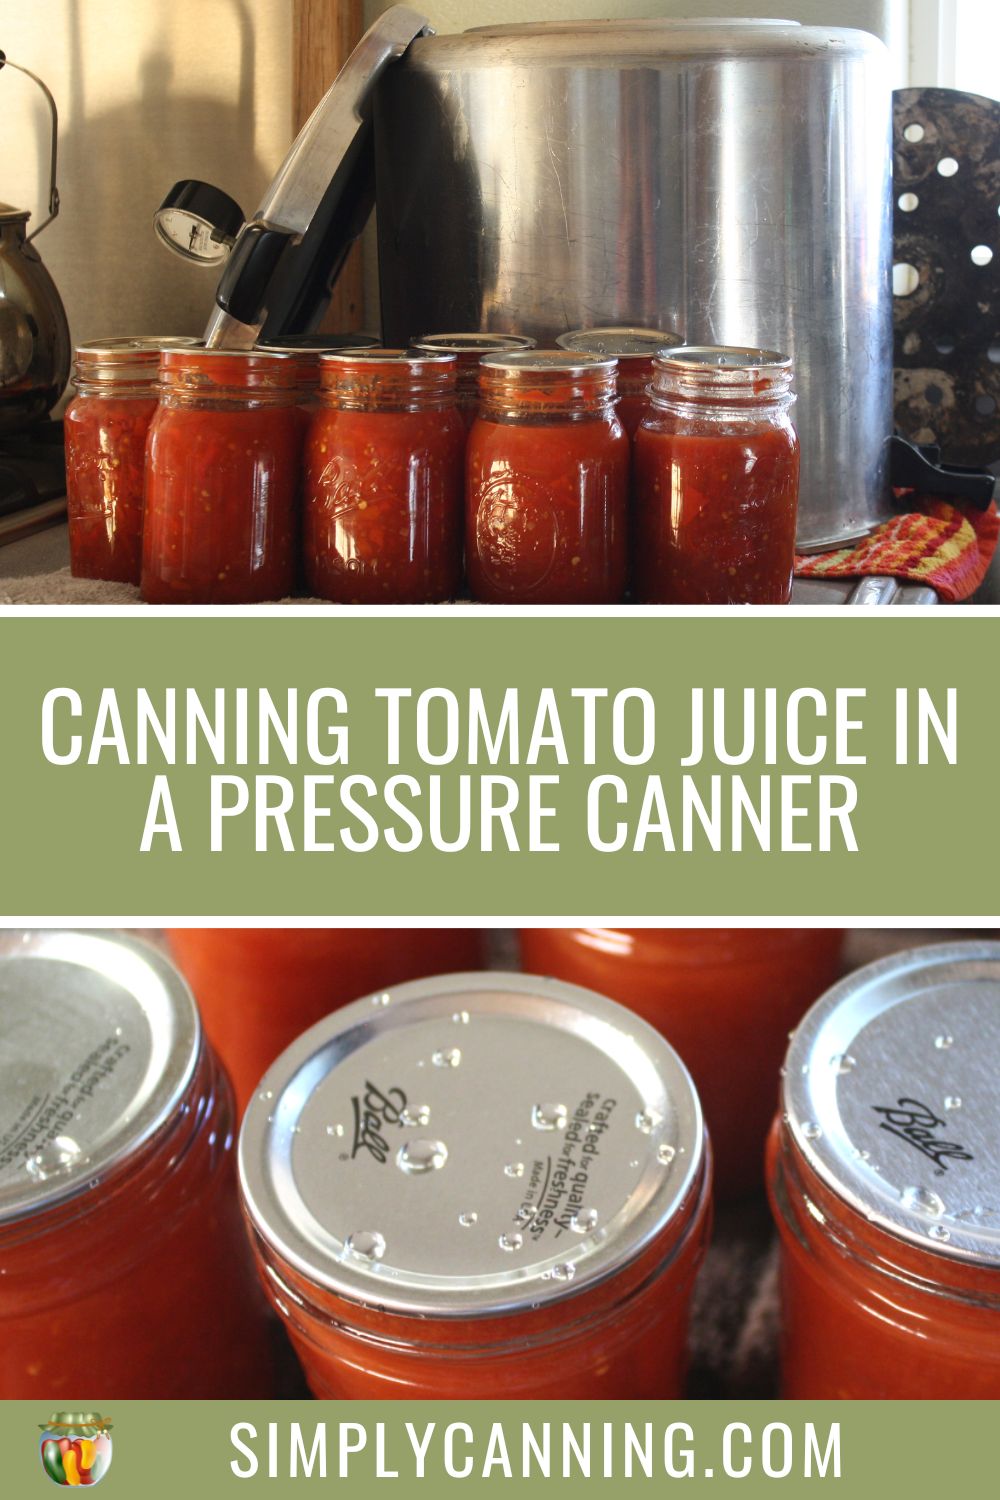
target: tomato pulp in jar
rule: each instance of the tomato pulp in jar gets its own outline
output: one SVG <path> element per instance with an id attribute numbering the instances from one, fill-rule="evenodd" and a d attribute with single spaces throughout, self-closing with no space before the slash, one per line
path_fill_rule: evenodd
<path id="1" fill-rule="evenodd" d="M 768 1163 L 769 1191 L 781 1241 L 782 1377 L 784 1395 L 794 1399 L 992 1399 L 1000 1396 L 1000 1114 L 1000 943 L 976 941 L 912 950 L 868 966 L 841 982 L 811 1011 L 794 1036 L 787 1058 L 781 1112 L 772 1132 Z"/>
<path id="2" fill-rule="evenodd" d="M 146 437 L 158 403 L 157 386 L 160 352 L 165 347 L 196 347 L 196 340 L 187 338 L 121 337 L 77 348 L 74 375 L 76 394 L 66 410 L 64 420 L 68 524 L 71 567 L 73 576 L 139 584 L 141 571 Z"/>
<path id="3" fill-rule="evenodd" d="M 690 1069 L 701 1099 L 713 1145 L 717 1196 L 735 1197 L 760 1188 L 764 1145 L 778 1089 L 778 1073 L 790 1031 L 809 1006 L 839 976 L 843 935 L 842 930 L 774 929 L 637 929 L 565 928 L 520 931 L 522 967 L 594 989 L 629 1007 L 664 1034 Z"/>
<path id="4" fill-rule="evenodd" d="M 452 354 L 457 360 L 457 404 L 467 428 L 471 428 L 479 407 L 479 367 L 481 359 L 487 354 L 535 348 L 535 339 L 522 335 L 491 333 L 450 333 L 428 335 L 414 343 L 414 347 L 421 352 Z"/>
<path id="5" fill-rule="evenodd" d="M 266 351 L 290 355 L 295 362 L 298 404 L 309 416 L 320 406 L 320 361 L 322 354 L 330 352 L 359 352 L 375 346 L 377 341 L 373 337 L 360 334 L 338 335 L 285 335 L 280 343 L 269 343 L 259 346 Z"/>
<path id="6" fill-rule="evenodd" d="M 240 1137 L 240 1168 L 244 1202 L 265 1286 L 281 1313 L 315 1395 L 326 1398 L 617 1399 L 674 1397 L 682 1393 L 689 1298 L 709 1228 L 709 1163 L 698 1099 L 684 1066 L 660 1035 L 610 1000 L 551 980 L 488 972 L 420 981 L 397 989 L 388 1005 L 357 1001 L 307 1032 L 275 1063 L 247 1111 Z"/>
<path id="7" fill-rule="evenodd" d="M 469 437 L 466 485 L 466 560 L 473 598 L 489 603 L 528 604 L 612 603 L 621 599 L 626 584 L 629 442 L 614 410 L 616 360 L 556 351 L 533 351 L 485 357 L 480 366 L 480 411 Z"/>
<path id="8" fill-rule="evenodd" d="M 791 598 L 799 479 L 799 445 L 790 418 L 792 361 L 771 351 L 734 348 L 691 348 L 671 350 L 655 358 L 650 410 L 636 434 L 634 457 L 636 505 L 636 585 L 639 602 L 690 604 L 785 604 Z"/>
<path id="9" fill-rule="evenodd" d="M 303 427 L 295 359 L 281 353 L 198 349 L 163 353 L 160 372 L 160 405 L 150 429 L 147 452 L 146 516 L 143 540 L 142 597 L 153 604 L 252 603 L 278 599 L 292 591 L 295 579 L 298 489 Z"/>
<path id="10" fill-rule="evenodd" d="M 241 1114 L 267 1068 L 298 1035 L 333 1010 L 368 993 L 391 994 L 391 986 L 423 976 L 481 967 L 485 958 L 482 933 L 471 929 L 174 929 L 169 934 L 173 953 L 194 991 L 211 1042 L 223 1060 L 234 1086 L 238 1110 Z"/>
<path id="11" fill-rule="evenodd" d="M 273 1394 L 268 1313 L 258 1290 L 243 1234 L 234 1167 L 234 1117 L 229 1084 L 202 1035 L 194 1003 L 181 977 L 161 955 L 137 941 L 108 935 L 48 931 L 0 934 L 0 1337 L 0 1398 L 47 1400 L 54 1390 L 98 1390 L 118 1399 L 263 1397 Z"/>
<path id="12" fill-rule="evenodd" d="M 652 381 L 654 356 L 661 350 L 679 346 L 683 341 L 678 333 L 628 326 L 611 326 L 573 331 L 559 336 L 556 343 L 563 349 L 618 359 L 617 382 L 617 414 L 629 438 L 633 439 L 642 420 L 650 408 L 649 388 Z"/>
<path id="13" fill-rule="evenodd" d="M 314 416 L 306 442 L 304 490 L 304 560 L 307 585 L 315 595 L 341 603 L 435 603 L 456 597 L 462 582 L 462 478 L 466 430 L 456 405 L 456 361 L 454 356 L 379 350 L 361 354 L 327 355 L 321 362 L 321 408 Z"/>

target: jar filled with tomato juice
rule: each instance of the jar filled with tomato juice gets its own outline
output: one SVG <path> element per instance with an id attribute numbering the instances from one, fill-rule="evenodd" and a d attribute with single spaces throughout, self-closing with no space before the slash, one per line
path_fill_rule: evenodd
<path id="1" fill-rule="evenodd" d="M 689 1300 L 709 1229 L 710 1165 L 698 1099 L 686 1070 L 663 1038 L 612 1001 L 555 981 L 486 972 L 422 981 L 395 990 L 388 1005 L 368 998 L 339 1011 L 301 1037 L 268 1072 L 245 1117 L 239 1150 L 244 1204 L 265 1286 L 285 1322 L 314 1393 L 321 1398 L 618 1399 L 678 1397 L 683 1387 Z"/>
<path id="2" fill-rule="evenodd" d="M 165 958 L 141 942 L 111 934 L 7 931 L 0 935 L 0 1399 L 50 1400 L 54 1391 L 96 1390 L 118 1399 L 263 1397 L 273 1394 L 270 1318 L 256 1283 L 241 1224 L 234 1161 L 234 1114 L 229 1084 L 207 1045 L 189 989 Z"/>
<path id="3" fill-rule="evenodd" d="M 618 359 L 617 382 L 617 414 L 629 438 L 633 440 L 641 422 L 650 409 L 649 389 L 653 376 L 653 359 L 658 352 L 681 345 L 684 341 L 678 333 L 628 326 L 611 326 L 572 331 L 559 336 L 556 341 L 560 348 Z"/>
<path id="4" fill-rule="evenodd" d="M 299 468 L 303 435 L 295 359 L 285 354 L 260 350 L 200 349 L 164 352 L 160 369 L 160 404 L 149 433 L 147 452 L 146 514 L 143 539 L 142 598 L 152 604 L 252 603 L 280 599 L 292 590 L 295 580 Z"/>
<path id="5" fill-rule="evenodd" d="M 713 1146 L 717 1196 L 734 1198 L 760 1188 L 764 1145 L 774 1108 L 780 1067 L 790 1031 L 817 997 L 839 977 L 844 933 L 836 929 L 675 929 L 539 928 L 520 931 L 521 958 L 524 968 L 592 988 L 631 1008 L 667 1037 L 690 1069 L 702 1101 Z"/>
<path id="6" fill-rule="evenodd" d="M 482 932 L 472 929 L 173 929 L 168 933 L 173 953 L 195 994 L 210 1040 L 224 1062 L 234 1087 L 238 1110 L 241 1114 L 266 1069 L 298 1035 L 335 1009 L 368 993 L 391 993 L 391 986 L 424 976 L 482 967 L 485 955 Z"/>
<path id="7" fill-rule="evenodd" d="M 578 604 L 619 602 L 624 592 L 627 570 L 629 443 L 615 411 L 616 360 L 540 350 L 484 357 L 480 366 L 480 411 L 469 437 L 466 484 L 466 563 L 473 597 L 482 602 L 508 604 Z"/>
<path id="8" fill-rule="evenodd" d="M 321 408 L 314 416 L 307 438 L 304 469 L 304 560 L 307 585 L 312 593 L 335 602 L 367 604 L 416 604 L 442 602 L 455 597 L 462 584 L 462 494 L 466 428 L 456 404 L 456 357 L 383 349 L 363 353 L 326 355 L 321 362 Z"/>
<path id="9" fill-rule="evenodd" d="M 799 479 L 799 448 L 789 413 L 793 401 L 791 360 L 776 352 L 748 348 L 686 347 L 666 352 L 655 359 L 650 409 L 636 435 L 634 454 L 636 505 L 636 585 L 639 602 L 686 604 L 787 604 L 791 598 Z"/>
<path id="10" fill-rule="evenodd" d="M 428 335 L 414 342 L 414 348 L 423 352 L 453 354 L 457 362 L 457 403 L 467 428 L 471 428 L 479 408 L 479 366 L 483 355 L 535 348 L 536 340 L 524 335 L 489 333 L 449 333 Z"/>
<path id="11" fill-rule="evenodd" d="M 810 1012 L 791 1041 L 783 1083 L 782 1111 L 772 1131 L 768 1162 L 769 1188 L 781 1245 L 783 1394 L 792 1399 L 997 1400 L 1000 1390 L 1000 943 L 973 941 L 917 949 L 868 965 L 833 988 Z"/>
<path id="12" fill-rule="evenodd" d="M 196 339 L 180 337 L 121 337 L 77 347 L 74 380 L 77 392 L 65 411 L 64 430 L 71 572 L 74 576 L 139 584 L 141 564 L 146 437 L 158 403 L 157 382 L 161 349 L 172 347 L 197 347 Z"/>

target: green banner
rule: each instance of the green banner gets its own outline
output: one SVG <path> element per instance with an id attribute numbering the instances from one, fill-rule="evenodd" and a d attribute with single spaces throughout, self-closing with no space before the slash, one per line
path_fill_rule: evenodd
<path id="1" fill-rule="evenodd" d="M 666 617 L 382 616 L 272 613 L 269 617 L 9 617 L 0 622 L 7 708 L 0 752 L 0 820 L 4 841 L 0 909 L 10 918 L 33 915 L 356 917 L 381 915 L 479 917 L 895 916 L 994 919 L 999 911 L 991 860 L 1000 829 L 995 783 L 1000 701 L 991 687 L 991 624 L 981 618 L 895 611 L 781 618 L 733 611 L 724 618 Z"/>
<path id="2" fill-rule="evenodd" d="M 300 1496 L 307 1480 L 356 1497 L 467 1494 L 487 1483 L 535 1496 L 586 1492 L 620 1496 L 625 1485 L 648 1493 L 675 1479 L 685 1479 L 684 1493 L 796 1494 L 826 1486 L 853 1500 L 881 1500 L 889 1490 L 913 1500 L 930 1500 L 964 1485 L 975 1485 L 993 1470 L 996 1403 L 894 1402 L 589 1402 L 488 1403 L 134 1402 L 105 1401 L 99 1409 L 111 1440 L 110 1459 L 98 1483 L 106 1500 L 157 1500 L 183 1495 L 189 1500 L 214 1500 L 220 1495 Z M 55 1494 L 42 1462 L 41 1444 L 49 1411 L 35 1403 L 3 1402 L 0 1407 L 4 1494 L 21 1500 Z"/>

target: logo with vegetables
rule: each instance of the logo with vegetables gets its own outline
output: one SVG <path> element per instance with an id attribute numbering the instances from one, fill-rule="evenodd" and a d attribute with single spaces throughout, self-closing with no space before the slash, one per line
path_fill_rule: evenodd
<path id="1" fill-rule="evenodd" d="M 94 1412 L 55 1412 L 46 1424 L 41 1424 L 40 1455 L 45 1472 L 54 1483 L 63 1486 L 89 1486 L 99 1483 L 110 1467 L 112 1456 L 111 1421 Z"/>

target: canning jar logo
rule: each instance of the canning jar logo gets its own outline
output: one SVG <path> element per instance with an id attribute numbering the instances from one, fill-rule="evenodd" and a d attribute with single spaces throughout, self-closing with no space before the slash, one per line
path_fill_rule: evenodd
<path id="1" fill-rule="evenodd" d="M 874 1112 L 881 1116 L 880 1128 L 898 1137 L 933 1162 L 940 1174 L 946 1171 L 949 1160 L 972 1161 L 974 1157 L 961 1144 L 939 1138 L 934 1132 L 948 1128 L 946 1122 L 922 1102 L 908 1097 L 897 1099 L 895 1107 L 873 1106 Z"/>
<path id="2" fill-rule="evenodd" d="M 351 1160 L 363 1151 L 379 1163 L 384 1164 L 389 1152 L 389 1144 L 383 1133 L 387 1127 L 401 1127 L 405 1125 L 404 1113 L 407 1103 L 407 1096 L 401 1088 L 391 1088 L 384 1092 L 371 1082 L 366 1080 L 364 1095 L 352 1097 L 353 1122 L 354 1126 Z"/>
<path id="3" fill-rule="evenodd" d="M 51 1480 L 60 1486 L 87 1486 L 99 1483 L 110 1467 L 112 1456 L 111 1421 L 97 1412 L 55 1412 L 46 1424 L 41 1424 L 40 1454 L 43 1467 Z"/>

